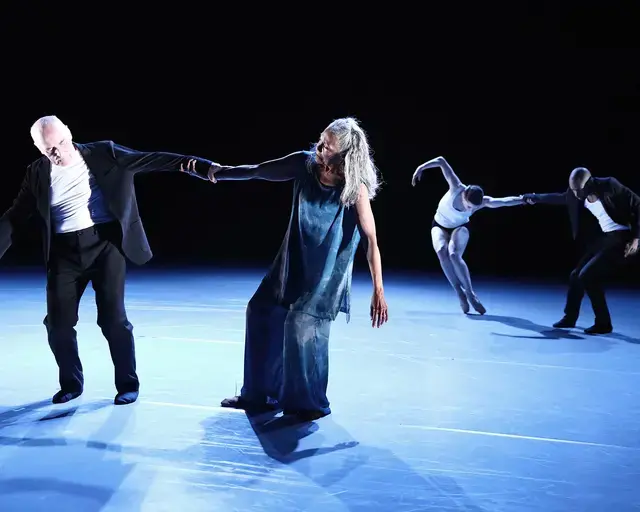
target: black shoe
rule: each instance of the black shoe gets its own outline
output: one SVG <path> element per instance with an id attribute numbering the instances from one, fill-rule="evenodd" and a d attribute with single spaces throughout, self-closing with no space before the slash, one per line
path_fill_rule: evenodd
<path id="1" fill-rule="evenodd" d="M 237 396 L 221 400 L 221 407 L 226 408 L 232 408 L 242 410 L 249 412 L 265 412 L 279 410 L 277 405 L 265 402 L 258 402 L 250 401 L 241 396 Z"/>
<path id="2" fill-rule="evenodd" d="M 114 405 L 122 405 L 134 403 L 138 399 L 139 391 L 129 391 L 127 392 L 119 392 L 116 396 L 114 400 Z"/>
<path id="3" fill-rule="evenodd" d="M 613 329 L 611 324 L 596 324 L 588 328 L 584 329 L 585 334 L 593 335 L 598 334 L 607 334 L 612 333 Z"/>
<path id="4" fill-rule="evenodd" d="M 78 397 L 82 394 L 82 391 L 67 391 L 62 389 L 53 395 L 52 400 L 52 404 L 63 404 L 68 402 Z"/>
<path id="5" fill-rule="evenodd" d="M 553 324 L 554 329 L 555 328 L 572 328 L 576 326 L 576 320 L 574 320 L 570 318 L 565 316 L 559 321 Z"/>

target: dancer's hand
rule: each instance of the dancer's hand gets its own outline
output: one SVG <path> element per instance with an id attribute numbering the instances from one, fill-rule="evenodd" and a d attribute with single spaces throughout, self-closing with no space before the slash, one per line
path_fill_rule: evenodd
<path id="1" fill-rule="evenodd" d="M 381 327 L 384 323 L 388 321 L 388 307 L 384 297 L 384 293 L 382 289 L 375 289 L 372 298 L 370 312 L 372 323 L 372 328 Z"/>
<path id="2" fill-rule="evenodd" d="M 215 178 L 215 174 L 220 168 L 220 166 L 214 163 L 213 162 L 209 169 L 208 174 L 208 180 L 215 184 L 218 180 Z"/>
<path id="3" fill-rule="evenodd" d="M 640 239 L 636 238 L 626 245 L 625 252 L 625 258 L 628 257 L 632 256 L 636 254 L 640 248 Z"/>
<path id="4" fill-rule="evenodd" d="M 421 164 L 415 171 L 412 177 L 412 186 L 415 186 L 420 179 L 425 168 L 424 169 L 424 164 Z"/>
<path id="5" fill-rule="evenodd" d="M 533 205 L 536 204 L 535 195 L 536 194 L 528 193 L 527 194 L 523 194 L 522 197 L 525 204 Z"/>
<path id="6" fill-rule="evenodd" d="M 189 159 L 186 166 L 183 164 L 180 165 L 180 171 L 188 173 L 193 174 L 195 173 L 196 161 L 195 159 Z"/>

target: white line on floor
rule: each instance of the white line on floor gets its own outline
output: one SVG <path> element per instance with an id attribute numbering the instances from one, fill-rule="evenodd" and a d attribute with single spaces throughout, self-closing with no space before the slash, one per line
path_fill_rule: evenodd
<path id="1" fill-rule="evenodd" d="M 435 431 L 483 436 L 535 441 L 543 442 L 567 444 L 598 447 L 614 449 L 640 450 L 640 447 L 633 447 L 598 443 L 563 439 L 559 438 L 551 438 L 513 434 L 462 429 L 439 427 L 416 425 L 401 425 L 401 427 L 415 429 L 431 431 Z"/>

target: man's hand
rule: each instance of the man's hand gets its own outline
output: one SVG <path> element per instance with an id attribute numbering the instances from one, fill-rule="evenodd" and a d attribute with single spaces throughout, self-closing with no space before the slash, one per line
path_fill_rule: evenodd
<path id="1" fill-rule="evenodd" d="M 625 252 L 625 258 L 637 254 L 640 248 L 640 240 L 639 238 L 635 238 L 630 242 L 626 245 Z"/>
<path id="2" fill-rule="evenodd" d="M 374 291 L 371 302 L 370 312 L 372 323 L 372 328 L 381 327 L 384 323 L 388 321 L 388 308 L 384 297 L 384 293 L 382 289 L 374 289 Z"/>
<path id="3" fill-rule="evenodd" d="M 196 163 L 197 163 L 195 159 L 190 159 L 185 167 L 185 165 L 181 164 L 180 169 L 181 172 L 184 172 L 189 174 L 196 175 Z M 216 184 L 217 180 L 215 177 L 215 172 L 221 168 L 218 164 L 212 163 L 209 168 L 207 176 L 208 180 L 212 182 Z"/>
<path id="4" fill-rule="evenodd" d="M 522 197 L 525 204 L 533 205 L 536 204 L 535 194 L 529 193 L 527 194 L 523 194 Z"/>

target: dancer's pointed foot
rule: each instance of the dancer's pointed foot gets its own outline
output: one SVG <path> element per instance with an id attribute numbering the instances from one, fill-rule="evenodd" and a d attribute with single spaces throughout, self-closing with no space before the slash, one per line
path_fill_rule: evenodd
<path id="1" fill-rule="evenodd" d="M 458 295 L 460 306 L 464 314 L 468 314 L 470 310 L 469 302 L 468 301 L 466 295 L 462 289 L 457 289 L 459 290 L 456 290 Z"/>
<path id="2" fill-rule="evenodd" d="M 474 294 L 469 294 L 468 299 L 475 311 L 479 313 L 480 315 L 484 315 L 486 313 L 486 309 L 479 300 L 477 296 Z"/>

